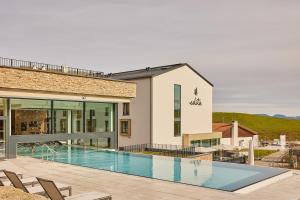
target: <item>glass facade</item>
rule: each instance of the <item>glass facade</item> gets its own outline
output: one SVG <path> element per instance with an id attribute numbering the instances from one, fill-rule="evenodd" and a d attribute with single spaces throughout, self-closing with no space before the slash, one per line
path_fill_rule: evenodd
<path id="1" fill-rule="evenodd" d="M 24 99 L 11 99 L 11 131 L 12 135 L 44 134 L 61 133 L 82 133 L 87 132 L 91 133 L 114 132 L 115 126 L 114 104 L 110 103 L 82 102 L 70 101 L 46 100 Z M 4 113 L 4 111 L 0 111 L 0 112 Z"/>
<path id="2" fill-rule="evenodd" d="M 53 101 L 53 112 L 54 126 L 53 124 L 54 129 L 54 133 L 82 133 L 83 131 L 83 102 L 60 101 Z"/>
<path id="3" fill-rule="evenodd" d="M 180 136 L 181 136 L 181 86 L 179 85 L 174 85 L 174 135 L 175 137 Z"/>
<path id="4" fill-rule="evenodd" d="M 6 99 L 2 98 L 0 98 L 0 156 L 1 158 L 5 157 L 5 151 L 6 135 L 6 126 L 7 108 L 7 103 Z"/>
<path id="5" fill-rule="evenodd" d="M 193 140 L 191 141 L 191 145 L 195 147 L 209 147 L 216 146 L 220 144 L 220 138 L 214 138 L 210 139 L 198 140 Z"/>
<path id="6" fill-rule="evenodd" d="M 115 119 L 114 110 L 113 104 L 109 103 L 102 103 L 86 102 L 85 107 L 85 132 L 91 133 L 94 132 L 114 132 L 115 128 L 115 124 L 114 119 Z M 110 139 L 108 138 L 103 138 L 101 139 L 96 139 L 84 140 L 84 145 L 103 147 L 105 148 L 110 147 Z"/>
<path id="7" fill-rule="evenodd" d="M 11 134 L 14 135 L 38 134 L 47 134 L 51 133 L 51 100 L 43 100 L 21 99 L 11 99 Z"/>
<path id="8" fill-rule="evenodd" d="M 40 137 L 37 135 L 54 134 L 51 136 L 40 140 L 43 141 L 58 141 L 69 144 L 90 145 L 99 147 L 112 148 L 116 147 L 116 134 L 115 130 L 116 121 L 116 103 L 89 102 L 42 99 L 8 98 L 0 98 L 0 158 L 9 157 L 15 155 L 14 148 L 7 148 L 15 145 L 15 141 L 18 139 L 17 143 L 32 143 L 20 135 L 34 135 L 32 142 L 38 142 Z M 60 135 L 55 136 L 55 134 L 74 134 L 79 132 L 80 134 L 68 137 Z M 12 140 L 7 140 L 11 136 L 18 136 L 19 137 L 11 137 Z M 95 139 L 84 139 L 86 138 L 97 138 Z M 102 134 L 94 134 L 96 133 L 104 133 Z"/>
<path id="9" fill-rule="evenodd" d="M 87 102 L 85 108 L 86 106 L 85 110 L 86 128 L 85 126 L 86 132 L 113 132 L 114 130 L 114 113 L 113 104 L 109 103 L 95 103 Z"/>

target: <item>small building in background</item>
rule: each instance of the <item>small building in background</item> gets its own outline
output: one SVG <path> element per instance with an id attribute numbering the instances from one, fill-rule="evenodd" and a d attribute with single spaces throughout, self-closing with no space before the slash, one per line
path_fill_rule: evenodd
<path id="1" fill-rule="evenodd" d="M 243 147 L 248 148 L 249 146 L 249 141 L 253 139 L 254 146 L 258 146 L 258 134 L 257 132 L 246 127 L 241 125 L 239 125 L 237 121 L 233 121 L 232 123 L 213 123 L 213 132 L 220 132 L 222 133 L 222 137 L 220 143 L 224 145 L 228 145 L 236 147 Z"/>

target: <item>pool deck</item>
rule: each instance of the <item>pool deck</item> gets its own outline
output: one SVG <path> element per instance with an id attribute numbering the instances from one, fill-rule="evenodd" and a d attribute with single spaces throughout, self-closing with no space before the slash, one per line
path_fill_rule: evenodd
<path id="1" fill-rule="evenodd" d="M 162 200 L 172 200 L 176 199 L 189 200 L 194 200 L 198 199 L 205 200 L 236 200 L 240 199 L 251 200 L 255 199 L 266 200 L 298 200 L 300 197 L 300 171 L 294 171 L 293 175 L 285 179 L 254 191 L 247 194 L 240 194 L 199 187 L 176 183 L 128 175 L 76 166 L 53 162 L 45 161 L 27 157 L 19 157 L 15 159 L 0 161 L 0 169 L 4 169 L 22 172 L 27 176 L 35 176 L 50 179 L 59 182 L 72 185 L 73 190 L 73 194 L 91 191 L 98 191 L 111 194 L 114 200 L 121 200 L 125 199 L 136 200 L 140 199 L 147 200 L 161 199 Z"/>

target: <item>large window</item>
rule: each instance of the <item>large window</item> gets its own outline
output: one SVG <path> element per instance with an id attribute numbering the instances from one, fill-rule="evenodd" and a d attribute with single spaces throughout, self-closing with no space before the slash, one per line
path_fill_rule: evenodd
<path id="1" fill-rule="evenodd" d="M 209 147 L 216 146 L 220 144 L 220 139 L 218 138 L 212 138 L 214 139 L 209 139 L 197 140 L 193 140 L 191 141 L 191 145 L 195 147 Z"/>
<path id="2" fill-rule="evenodd" d="M 180 136 L 181 136 L 181 86 L 179 85 L 174 85 L 174 135 L 175 137 Z"/>
<path id="3" fill-rule="evenodd" d="M 86 121 L 86 132 L 113 132 L 114 130 L 114 115 L 113 104 L 109 103 L 93 103 L 87 102 L 86 105 L 85 115 Z"/>
<path id="4" fill-rule="evenodd" d="M 46 134 L 51 133 L 51 100 L 42 100 L 20 99 L 11 99 L 11 135 L 38 134 Z"/>
<path id="5" fill-rule="evenodd" d="M 110 103 L 79 102 L 75 101 L 44 100 L 25 99 L 11 99 L 11 124 L 12 135 L 40 134 L 61 133 L 65 133 L 102 132 L 114 132 L 114 105 Z M 1 102 L 0 104 L 0 115 L 4 114 L 5 110 L 1 109 Z"/>
<path id="6" fill-rule="evenodd" d="M 53 101 L 53 109 L 54 129 L 54 133 L 78 133 L 83 132 L 83 102 L 79 102 L 61 101 Z"/>

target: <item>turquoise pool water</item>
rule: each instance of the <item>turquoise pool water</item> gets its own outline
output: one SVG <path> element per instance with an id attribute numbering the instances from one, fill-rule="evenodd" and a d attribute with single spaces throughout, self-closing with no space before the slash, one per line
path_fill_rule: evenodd
<path id="1" fill-rule="evenodd" d="M 289 170 L 283 169 L 260 167 L 229 163 L 202 161 L 197 161 L 190 159 L 145 155 L 140 155 L 122 152 L 104 151 L 98 151 L 91 149 L 87 149 L 76 147 L 63 146 L 55 148 L 56 154 L 50 153 L 44 147 L 44 154 L 41 148 L 37 148 L 35 153 L 32 153 L 31 148 L 22 148 L 18 150 L 18 155 L 29 156 L 36 158 L 86 167 L 139 176 L 158 179 L 175 182 L 211 188 L 232 192 L 239 189 L 288 171 Z"/>

